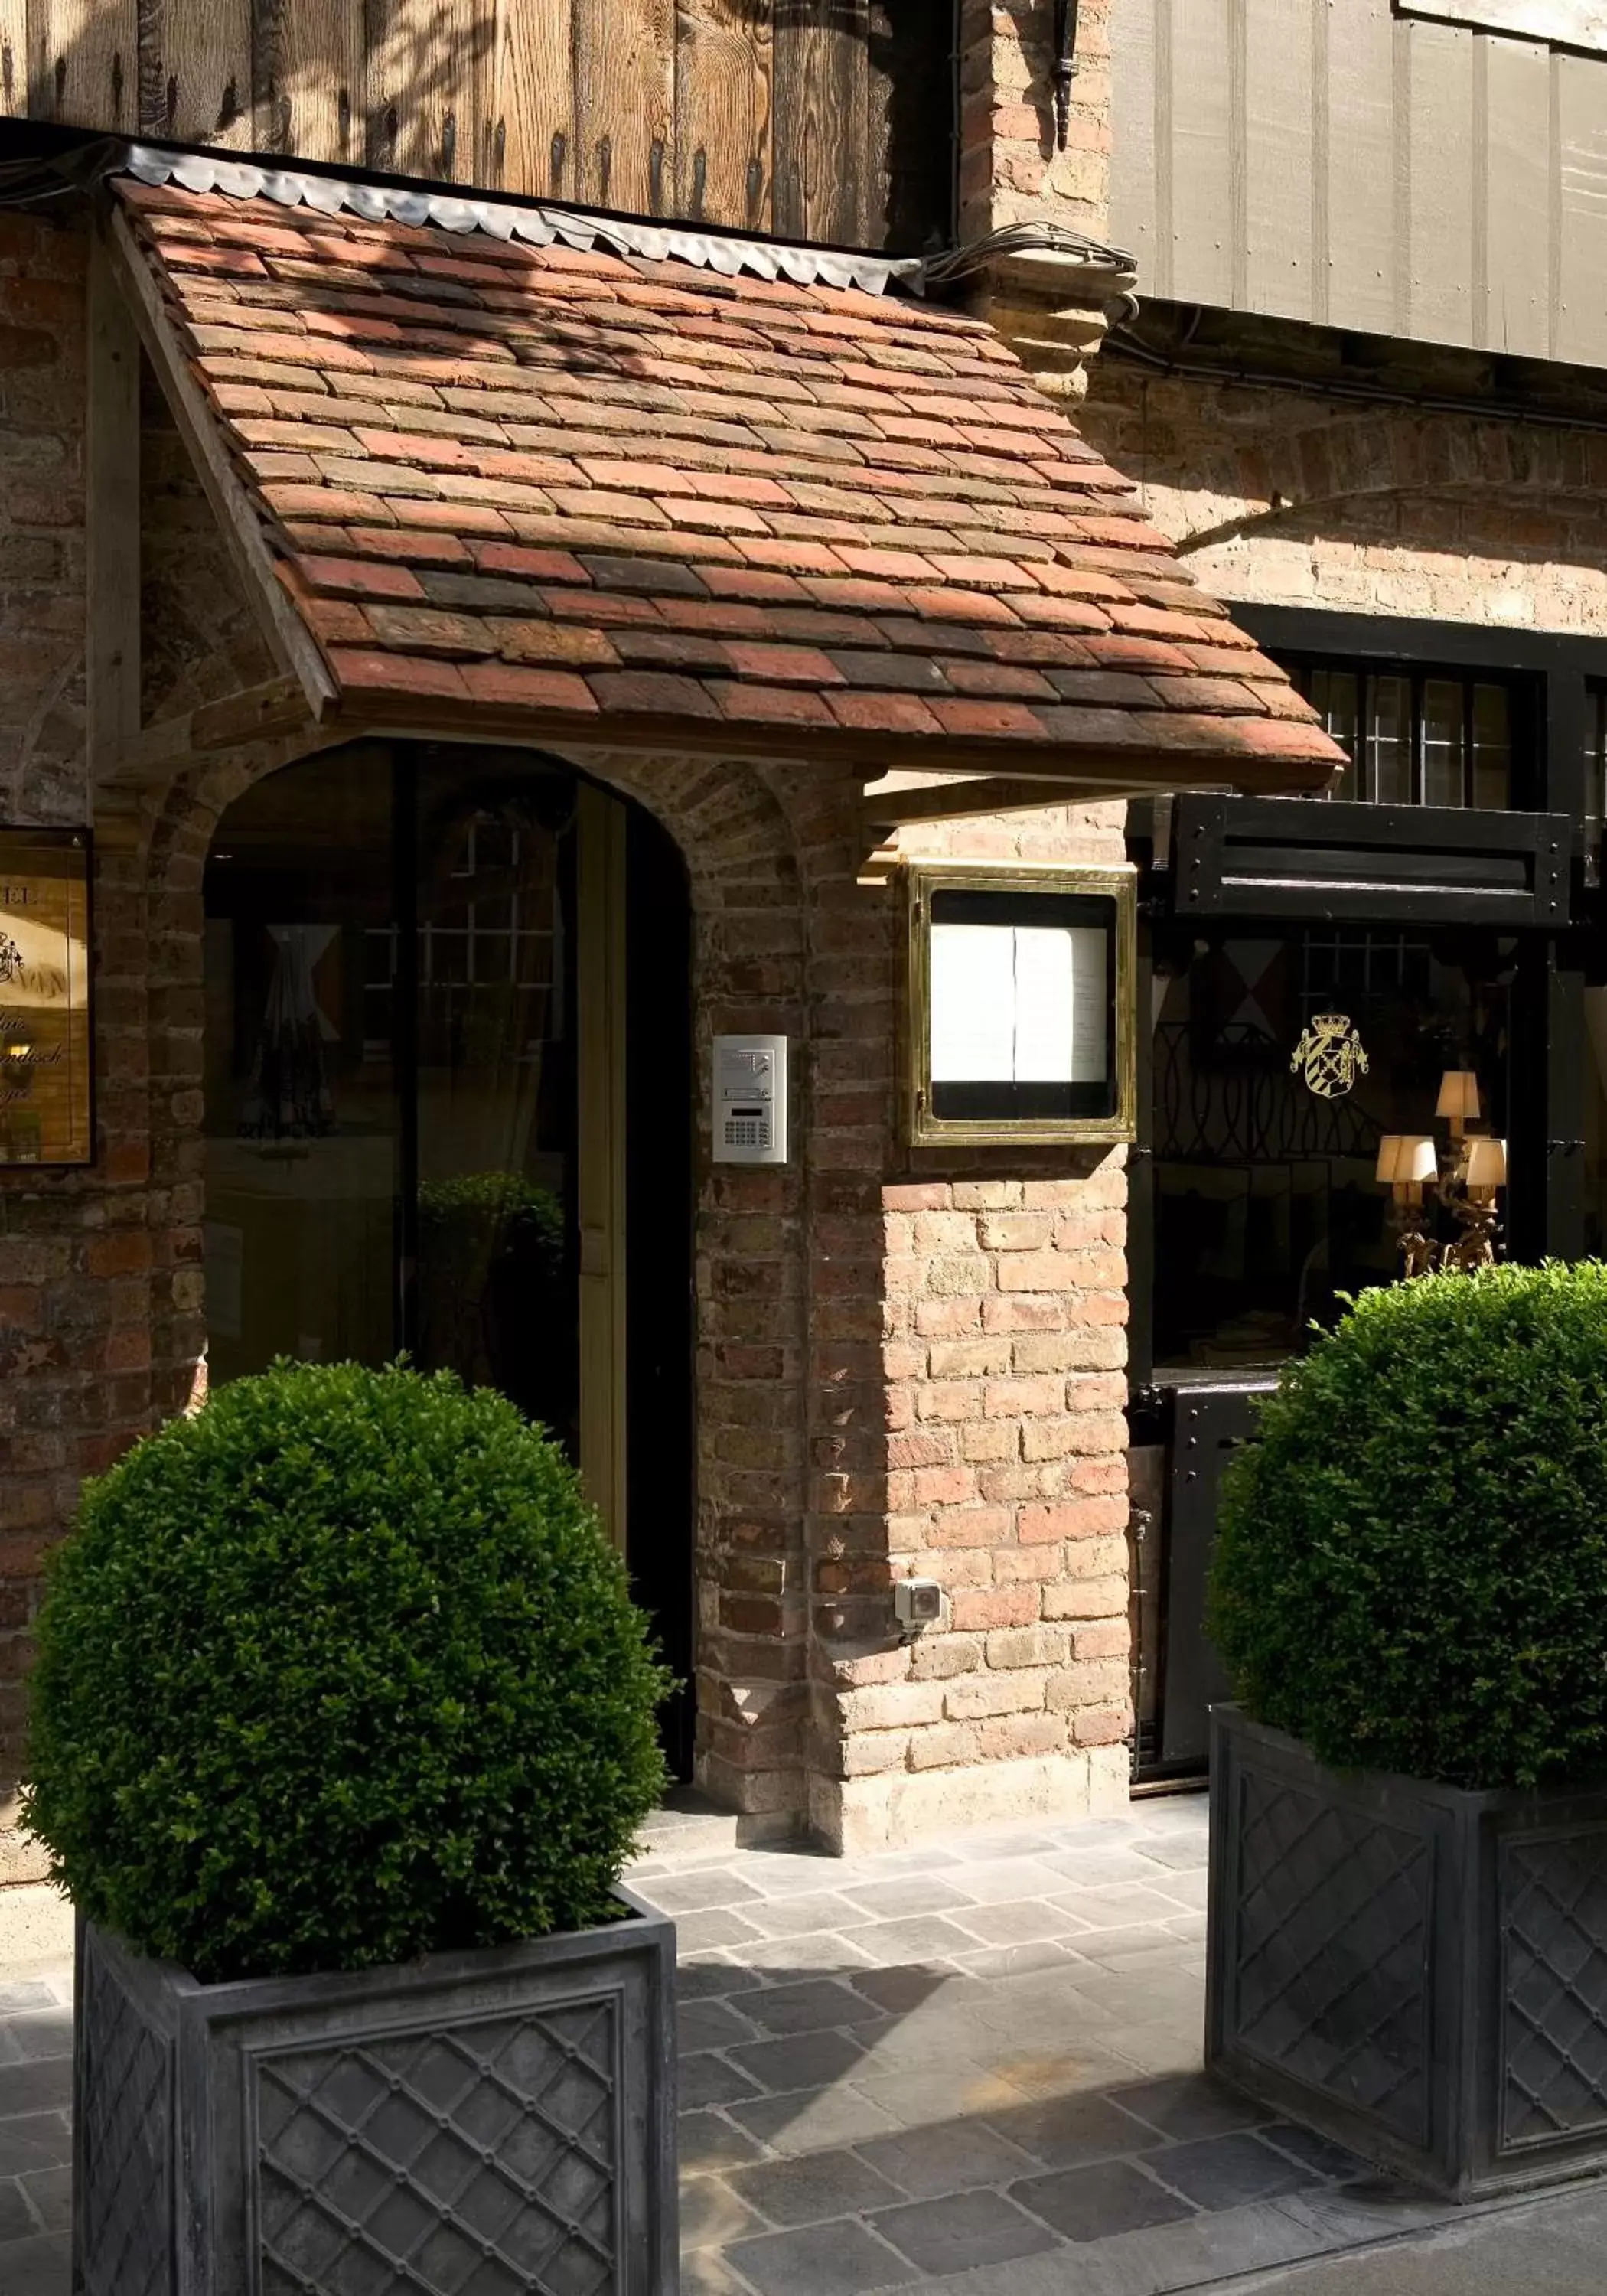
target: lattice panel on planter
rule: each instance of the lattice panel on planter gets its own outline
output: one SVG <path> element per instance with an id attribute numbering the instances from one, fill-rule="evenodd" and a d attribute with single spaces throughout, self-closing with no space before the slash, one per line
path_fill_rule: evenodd
<path id="1" fill-rule="evenodd" d="M 1607 1828 L 1570 1835 L 1509 1838 L 1502 1843 L 1499 1881 L 1503 1983 L 1502 2139 L 1513 2145 L 1607 2127 Z"/>
<path id="2" fill-rule="evenodd" d="M 92 1944 L 83 1956 L 78 2006 L 81 2061 L 77 2147 L 79 2190 L 82 2296 L 168 2296 L 171 2286 L 172 2200 L 165 2139 L 171 2123 L 172 2045 L 145 2016 Z"/>
<path id="3" fill-rule="evenodd" d="M 1425 1944 L 1431 1908 L 1431 1860 L 1423 1840 L 1262 1772 L 1240 1776 L 1240 1918 L 1233 2041 L 1292 2077 L 1373 2113 L 1420 2143 L 1425 2133 L 1429 1999 L 1425 1981 Z"/>
<path id="4" fill-rule="evenodd" d="M 536 2286 L 553 2296 L 592 2296 L 614 2284 L 618 2261 L 619 2042 L 616 2006 L 609 2001 L 436 2026 L 427 2032 L 352 2038 L 259 2055 L 255 2061 L 263 2296 L 358 2296 L 404 2289 L 431 2296 L 521 2296 Z"/>

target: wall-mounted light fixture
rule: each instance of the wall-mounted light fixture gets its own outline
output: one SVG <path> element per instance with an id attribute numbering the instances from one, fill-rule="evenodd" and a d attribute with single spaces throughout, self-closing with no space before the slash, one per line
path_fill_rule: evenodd
<path id="1" fill-rule="evenodd" d="M 905 1137 L 914 1146 L 1128 1142 L 1136 1136 L 1136 937 L 1135 875 L 1127 865 L 1056 867 L 917 863 L 905 872 L 907 918 L 905 1013 Z"/>
<path id="2" fill-rule="evenodd" d="M 1468 1270 L 1495 1265 L 1498 1234 L 1497 1200 L 1508 1179 L 1506 1141 L 1469 1130 L 1482 1116 L 1478 1078 L 1472 1070 L 1446 1070 L 1442 1077 L 1436 1103 L 1435 1116 L 1447 1123 L 1452 1137 L 1448 1155 L 1444 1160 L 1431 1136 L 1383 1136 L 1380 1143 L 1374 1177 L 1392 1190 L 1403 1278 L 1455 1269 Z M 1437 1243 L 1424 1231 L 1424 1210 L 1431 1190 L 1436 1201 L 1453 1215 L 1460 1231 L 1454 1240 Z"/>

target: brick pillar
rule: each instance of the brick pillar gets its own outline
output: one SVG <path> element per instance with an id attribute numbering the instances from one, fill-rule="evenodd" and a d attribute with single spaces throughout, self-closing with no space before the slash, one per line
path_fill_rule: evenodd
<path id="1" fill-rule="evenodd" d="M 822 991 L 812 1051 L 810 1283 L 813 1410 L 810 1823 L 831 1845 L 851 1851 L 910 1841 L 946 1828 L 1037 1813 L 1067 1816 L 1121 1808 L 1127 1792 L 1125 1152 L 981 1151 L 965 1158 L 902 1149 L 894 1127 L 898 907 L 892 889 L 854 885 L 835 878 L 832 964 L 812 973 Z M 904 835 L 901 850 L 980 859 L 1120 859 L 1122 808 L 1104 807 L 961 823 Z M 893 1582 L 914 1574 L 939 1579 L 947 1596 L 944 1624 L 904 1644 L 892 1618 Z"/>

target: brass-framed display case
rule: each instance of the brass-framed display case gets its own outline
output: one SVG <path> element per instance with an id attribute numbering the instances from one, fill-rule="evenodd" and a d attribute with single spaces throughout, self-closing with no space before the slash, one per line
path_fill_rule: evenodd
<path id="1" fill-rule="evenodd" d="M 906 909 L 902 1115 L 903 1137 L 912 1148 L 1130 1143 L 1136 1135 L 1136 877 L 1129 865 L 975 864 L 918 860 L 901 872 Z"/>
<path id="2" fill-rule="evenodd" d="M 90 836 L 88 831 L 0 826 L 0 1167 L 88 1165 L 94 1159 L 92 1038 L 90 1011 Z"/>

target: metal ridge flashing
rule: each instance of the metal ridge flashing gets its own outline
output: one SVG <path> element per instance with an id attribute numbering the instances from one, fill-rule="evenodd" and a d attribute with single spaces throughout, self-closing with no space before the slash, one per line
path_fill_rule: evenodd
<path id="1" fill-rule="evenodd" d="M 729 277 L 740 274 L 885 294 L 896 286 L 920 293 L 926 266 L 921 258 L 892 258 L 714 232 L 635 222 L 549 201 L 501 201 L 362 183 L 303 169 L 282 170 L 210 153 L 184 152 L 131 144 L 121 170 L 150 186 L 177 185 L 198 193 L 219 193 L 242 201 L 264 197 L 287 207 L 304 205 L 331 216 L 344 209 L 368 222 L 394 221 L 411 227 L 432 226 L 458 234 L 481 232 L 502 240 L 518 239 L 539 247 L 559 243 L 583 252 L 597 248 L 649 261 L 676 260 Z"/>

